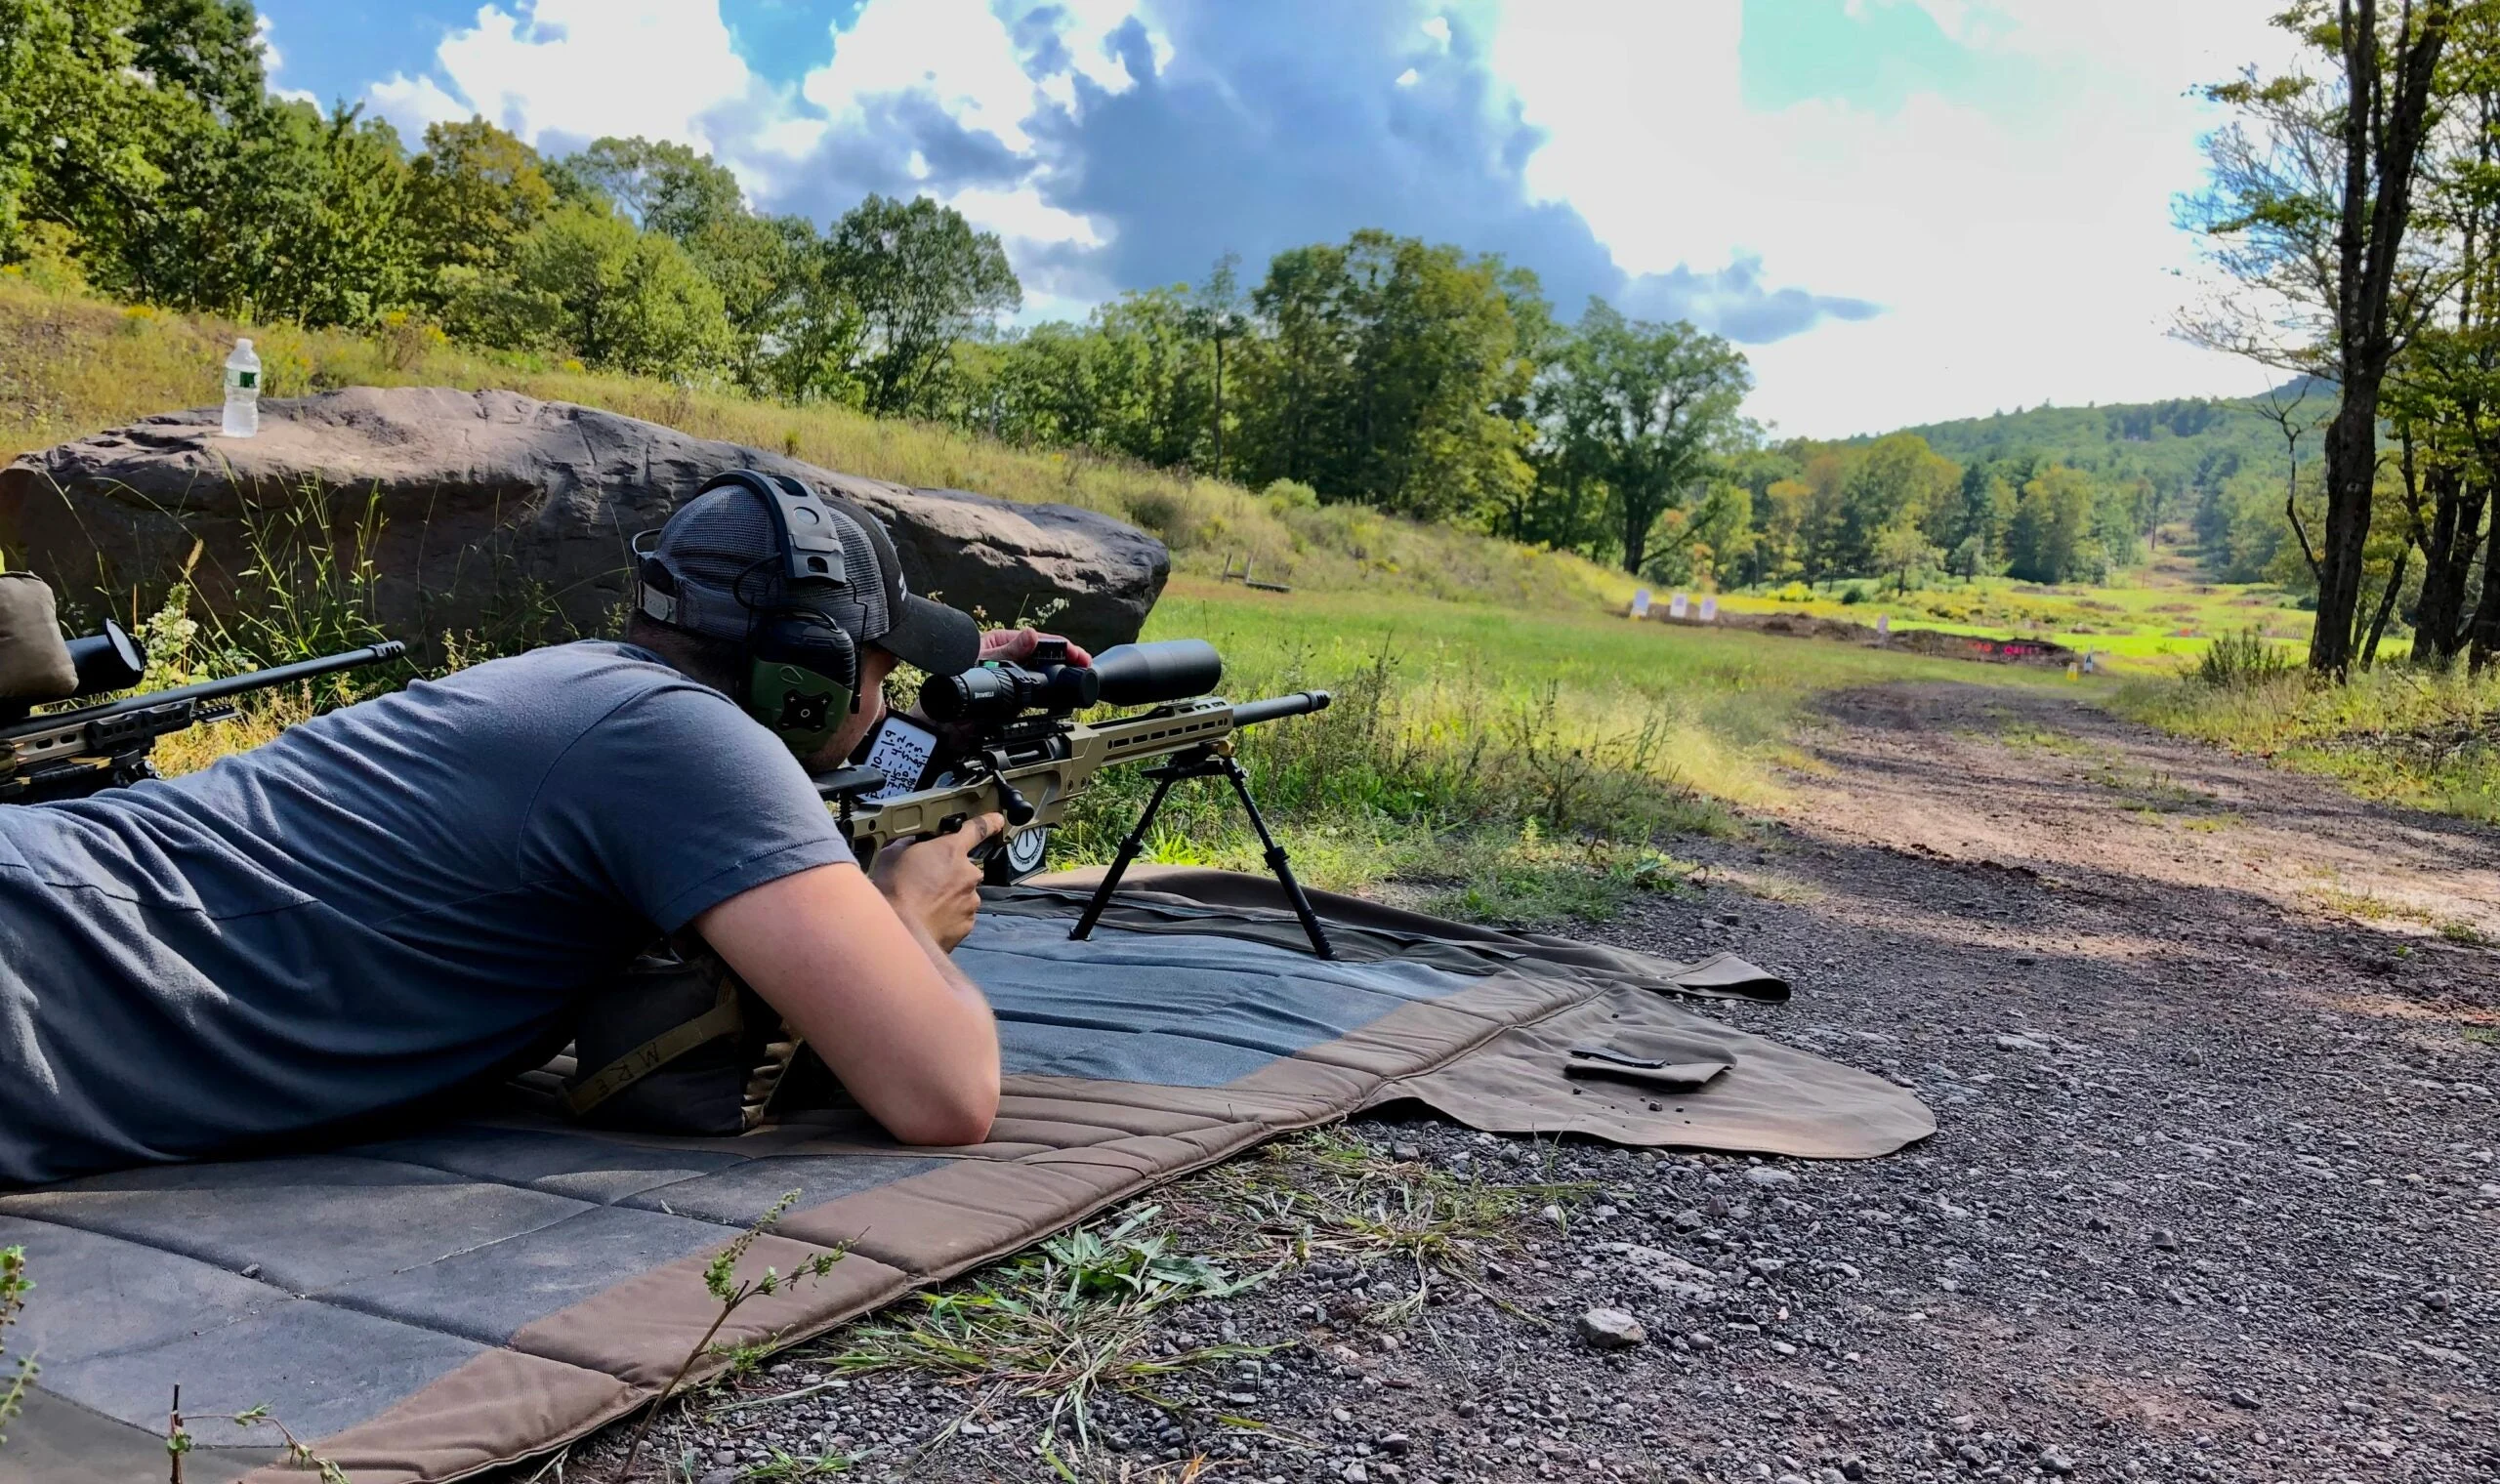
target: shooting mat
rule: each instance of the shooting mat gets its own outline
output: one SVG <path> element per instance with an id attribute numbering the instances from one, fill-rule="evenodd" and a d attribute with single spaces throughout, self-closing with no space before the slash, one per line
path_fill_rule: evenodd
<path id="1" fill-rule="evenodd" d="M 745 1305 L 716 1339 L 723 1345 L 794 1342 L 1278 1134 L 1410 1098 L 1483 1130 L 1820 1158 L 1873 1158 L 1934 1132 L 1929 1111 L 1893 1084 L 1697 1016 L 1668 996 L 1785 998 L 1785 983 L 1726 954 L 1688 967 L 1586 943 L 1470 927 L 1317 892 L 1342 958 L 1316 961 L 1270 882 L 1219 872 L 1140 870 L 1086 944 L 1065 938 L 1082 894 L 1074 875 L 999 892 L 957 957 L 997 1007 L 1008 1080 L 990 1143 L 943 1152 L 896 1147 L 855 1114 L 830 1112 L 729 1139 L 667 1138 L 584 1132 L 539 1112 L 526 1090 L 457 1124 L 283 1157 L 145 1169 L 0 1195 L 0 1246 L 24 1245 L 36 1286 L 10 1349 L 41 1360 L 39 1386 L 0 1451 L 3 1484 L 117 1484 L 164 1476 L 164 1417 L 177 1382 L 189 1418 L 262 1406 L 364 1484 L 449 1480 L 556 1447 L 627 1413 L 661 1387 L 718 1312 L 701 1280 L 706 1260 L 788 1190 L 803 1194 L 746 1263 L 790 1271 L 814 1252 L 849 1249 L 828 1279 Z M 194 1421 L 189 1479 L 283 1481 L 271 1432 Z M 1676 1065 L 1687 1092 L 1563 1076 L 1570 1047 L 1592 1044 Z"/>

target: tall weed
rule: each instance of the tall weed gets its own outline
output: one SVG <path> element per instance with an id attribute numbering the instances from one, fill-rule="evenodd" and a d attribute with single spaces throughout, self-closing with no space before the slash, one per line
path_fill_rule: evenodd
<path id="1" fill-rule="evenodd" d="M 2396 666 L 2358 675 L 2343 685 L 2312 685 L 2295 669 L 2230 685 L 2196 680 L 2135 681 L 2117 691 L 2112 704 L 2121 714 L 2177 732 L 2264 757 L 2281 765 L 2334 777 L 2365 797 L 2483 820 L 2500 821 L 2500 673 L 2428 675 Z"/>
<path id="2" fill-rule="evenodd" d="M 2251 627 L 2216 638 L 2201 656 L 2195 675 L 2198 681 L 2216 689 L 2246 689 L 2270 685 L 2291 675 L 2296 668 L 2290 653 L 2268 641 L 2259 628 Z"/>

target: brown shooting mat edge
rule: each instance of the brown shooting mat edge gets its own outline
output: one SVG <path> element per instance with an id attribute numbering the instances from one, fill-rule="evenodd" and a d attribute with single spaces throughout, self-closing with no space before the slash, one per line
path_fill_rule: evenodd
<path id="1" fill-rule="evenodd" d="M 1104 1153 L 1104 1143 L 1054 1149 L 1006 1161 L 969 1154 L 956 1164 L 788 1214 L 751 1249 L 742 1277 L 775 1265 L 785 1274 L 815 1253 L 847 1247 L 851 1253 L 834 1268 L 833 1286 L 799 1287 L 742 1307 L 713 1340 L 727 1348 L 770 1340 L 779 1349 L 803 1343 L 919 1289 L 940 1284 L 1055 1234 L 1147 1189 L 1203 1170 L 1274 1137 L 1339 1121 L 1359 1106 L 1322 1095 L 1303 1114 L 1236 1119 L 1208 1125 L 1204 1133 L 1223 1132 L 1179 1163 L 1082 1165 L 1077 1157 Z M 648 1270 L 516 1332 L 509 1350 L 482 1355 L 372 1419 L 321 1441 L 318 1448 L 361 1484 L 444 1483 L 541 1456 L 596 1431 L 646 1405 L 720 1309 L 701 1278 L 709 1256 L 699 1256 Z M 1117 1177 L 1082 1182 L 1092 1188 L 1034 1224 L 1019 1223 L 1017 1234 L 939 1243 L 956 1252 L 944 1261 L 904 1270 L 852 1244 L 880 1232 L 879 1205 L 902 1205 L 901 1215 L 960 1223 L 961 1208 L 919 1187 L 991 1180 L 995 1172 L 1028 1165 L 1097 1169 Z M 503 1415 L 493 1400 L 466 1403 L 471 1372 L 500 1354 L 562 1364 L 603 1400 L 585 1402 L 557 1432 Z M 515 1441 L 442 1474 L 421 1471 L 427 1456 L 443 1452 L 423 1437 L 439 1428 L 445 1409 L 433 1400 L 443 1387 L 455 1387 L 457 1410 Z M 616 1373 L 646 1369 L 646 1354 L 628 1352 L 604 1365 L 594 1360 L 599 1346 L 575 1336 L 651 1335 L 656 1330 L 672 1336 L 645 1353 L 669 1356 L 649 1381 L 637 1384 Z M 303 1471 L 271 1466 L 248 1474 L 244 1484 L 299 1484 Z M 1321 1063 L 1305 1063 L 1322 1081 L 1352 1083 L 1369 1078 Z M 687 1376 L 690 1385 L 719 1375 L 730 1362 L 699 1362 Z M 876 1284 L 846 1289 L 839 1280 L 862 1265 L 875 1268 Z M 1512 1027 L 1492 1022 L 1459 1056 Z M 1113 1146 L 1133 1139 L 1179 1143 L 1172 1135 L 1143 1134 L 1108 1141 Z M 1571 997 L 1541 1008 L 1550 1015 L 1580 1003 Z M 1290 1058 L 1248 1079 L 1254 1083 L 1296 1063 Z M 539 1344 L 573 1351 L 570 1361 L 541 1352 Z M 1063 1084 L 1066 1079 L 1008 1079 L 1010 1086 L 1034 1081 Z M 1230 1090 L 1214 1089 L 1180 1090 L 1220 1096 Z M 1143 1089 L 1151 1085 L 1092 1085 Z"/>
<path id="2" fill-rule="evenodd" d="M 1473 984 L 1443 999 L 1414 1001 L 1219 1087 L 1010 1076 L 992 1140 L 964 1150 L 931 1151 L 951 1163 L 791 1212 L 752 1247 L 740 1275 L 781 1270 L 837 1246 L 850 1253 L 825 1280 L 746 1303 L 713 1340 L 723 1346 L 800 1344 L 902 1297 L 1016 1252 L 1156 1185 L 1197 1172 L 1268 1140 L 1397 1100 L 1467 1104 L 1434 1080 L 1481 1054 L 1532 1060 L 1585 1031 L 1556 1024 L 1599 1012 L 1699 1021 L 1658 992 L 1778 1000 L 1788 986 L 1728 955 L 1682 967 L 1620 950 L 1451 924 L 1334 893 L 1312 893 L 1329 927 L 1376 934 L 1363 958 L 1397 957 L 1396 939 L 1436 940 L 1473 958 Z M 716 1246 L 635 1273 L 515 1330 L 504 1346 L 483 1352 L 313 1445 L 362 1484 L 440 1484 L 545 1455 L 645 1407 L 720 1312 L 701 1278 Z M 1215 912 L 1237 937 L 1298 942 L 1300 930 L 1266 879 L 1176 868 L 1141 869 L 1112 910 Z M 1798 1062 L 1866 1086 L 1860 1096 L 1887 1105 L 1863 1147 L 1790 1152 L 1862 1158 L 1926 1136 L 1935 1123 L 1913 1096 L 1868 1075 L 1779 1047 Z M 617 1143 L 758 1153 L 782 1148 L 901 1155 L 900 1149 L 797 1122 L 732 1138 L 652 1139 L 611 1134 Z M 1663 1120 L 1645 1128 L 1557 1122 L 1534 1132 L 1577 1131 L 1641 1143 L 1679 1143 Z M 162 1459 L 162 1437 L 48 1394 L 49 1410 L 74 1409 Z M 1061 877 L 1032 884 L 1063 894 L 1041 914 L 1074 916 L 1084 880 Z M 193 1455 L 204 1475 L 252 1450 L 222 1447 Z M 249 1484 L 292 1484 L 303 1471 L 268 1465 L 248 1474 Z M 1739 1049 L 1771 1044 L 1700 1021 Z M 1227 931 L 1211 923 L 1170 922 L 1160 931 Z M 729 1359 L 698 1362 L 688 1381 L 718 1376 Z M 0 1480 L 11 1477 L 12 1443 L 0 1452 Z M 1699 970 L 1705 982 L 1685 986 L 1676 975 Z"/>

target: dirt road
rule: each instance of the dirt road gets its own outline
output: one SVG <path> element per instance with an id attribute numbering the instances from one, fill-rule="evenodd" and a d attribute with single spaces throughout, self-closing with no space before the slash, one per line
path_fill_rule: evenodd
<path id="1" fill-rule="evenodd" d="M 1810 734 L 1793 800 L 1746 840 L 1687 846 L 1709 864 L 1703 892 L 1651 900 L 1599 934 L 1680 958 L 1726 946 L 1793 976 L 1794 1002 L 1710 1012 L 1914 1085 L 1939 1113 L 1936 1138 L 1891 1160 L 1812 1166 L 1500 1141 L 1424 1121 L 1359 1123 L 1337 1143 L 1268 1161 L 1269 1176 L 1334 1182 L 1390 1218 L 1396 1190 L 1448 1193 L 1488 1178 L 1573 1187 L 1471 1253 L 1474 1282 L 1433 1279 L 1404 1315 L 1382 1306 L 1418 1289 L 1413 1256 L 1352 1236 L 1318 1242 L 1260 1289 L 1159 1310 L 1141 1355 L 1227 1341 L 1282 1346 L 1253 1363 L 1175 1373 L 1093 1414 L 1108 1439 L 1073 1471 L 1107 1478 L 1183 1478 L 1198 1457 L 1239 1480 L 1775 1479 L 2485 1480 L 2500 1476 L 2500 834 L 2354 803 L 2326 786 L 2119 723 L 2062 692 L 1919 685 L 1837 695 Z M 905 1370 L 716 1420 L 674 1446 L 723 1482 L 784 1453 L 864 1453 L 857 1469 L 918 1479 L 1050 1477 L 1033 1445 L 1048 1404 Z M 1237 1248 L 1245 1172 L 1234 1168 L 1163 1193 L 1181 1250 Z M 1646 1341 L 1600 1355 L 1574 1330 L 1599 1305 L 1636 1314 Z M 830 1371 L 820 1352 L 757 1384 L 782 1390 Z"/>

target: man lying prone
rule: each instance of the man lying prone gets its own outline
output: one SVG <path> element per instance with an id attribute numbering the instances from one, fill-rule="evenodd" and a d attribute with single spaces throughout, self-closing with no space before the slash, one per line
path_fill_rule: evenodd
<path id="1" fill-rule="evenodd" d="M 957 1145 L 985 1136 L 1000 1093 L 997 1035 L 987 1005 L 947 956 L 972 928 L 981 871 L 970 853 L 1002 825 L 986 815 L 953 834 L 891 847 L 862 871 L 810 779 L 847 760 L 884 715 L 882 683 L 898 661 L 940 675 L 1032 651 L 1030 631 L 979 635 L 970 617 L 907 592 L 891 542 L 871 515 L 784 479 L 740 473 L 714 481 L 638 547 L 636 608 L 624 640 L 566 643 L 481 665 L 323 716 L 191 775 L 0 813 L 0 1186 L 241 1148 L 431 1099 L 530 1057 L 654 935 L 691 928 L 819 1053 L 862 1107 L 904 1143 Z"/>

